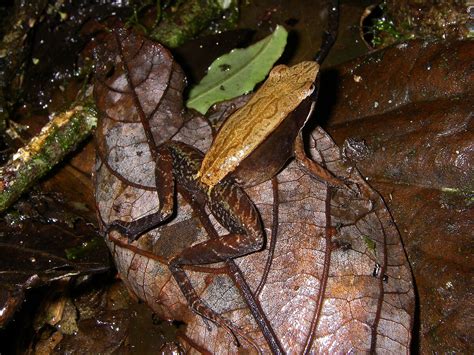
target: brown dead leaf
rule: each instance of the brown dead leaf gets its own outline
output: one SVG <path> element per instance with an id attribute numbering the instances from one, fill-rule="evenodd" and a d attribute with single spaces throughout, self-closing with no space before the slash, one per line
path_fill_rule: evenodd
<path id="1" fill-rule="evenodd" d="M 329 119 L 328 131 L 344 149 L 346 157 L 355 164 L 383 196 L 393 214 L 402 236 L 413 268 L 419 301 L 418 323 L 415 338 L 421 352 L 472 352 L 473 335 L 472 309 L 474 248 L 472 236 L 474 213 L 472 206 L 472 194 L 474 190 L 474 135 L 472 115 L 474 84 L 472 60 L 474 45 L 473 41 L 433 42 L 412 41 L 377 52 L 344 65 L 327 74 L 339 76 L 340 84 L 337 89 L 336 101 Z M 353 81 L 356 75 L 361 81 Z"/>
<path id="2" fill-rule="evenodd" d="M 293 161 L 276 178 L 246 190 L 258 209 L 267 235 L 267 244 L 265 250 L 235 260 L 285 351 L 298 352 L 407 351 L 410 344 L 414 301 L 410 270 L 397 230 L 380 197 L 372 191 L 355 170 L 341 161 L 338 149 L 324 131 L 316 129 L 307 137 L 311 157 L 348 182 L 349 188 L 335 189 L 314 179 Z M 203 222 L 197 218 L 191 207 L 178 195 L 177 214 L 172 221 L 143 235 L 136 243 L 128 244 L 125 238 L 110 238 L 108 242 L 119 271 L 130 289 L 163 318 L 180 320 L 186 323 L 186 331 L 180 336 L 191 352 L 207 350 L 212 353 L 269 352 L 269 347 L 239 290 L 240 285 L 234 284 L 226 267 L 216 265 L 187 267 L 186 271 L 196 291 L 208 306 L 233 323 L 241 348 L 237 348 L 233 338 L 223 329 L 208 323 L 191 311 L 168 269 L 166 261 L 185 247 L 208 238 Z M 143 137 L 146 131 L 136 119 L 119 119 L 124 111 L 131 112 L 134 118 L 141 109 L 156 128 L 153 132 L 179 129 L 173 119 L 168 128 L 167 116 L 162 115 L 161 104 L 155 96 L 149 98 L 153 88 L 139 91 L 138 100 L 128 98 L 138 91 L 124 83 L 124 73 L 119 69 L 126 65 L 138 73 L 151 73 L 159 85 L 167 81 L 156 77 L 149 64 L 162 58 L 171 59 L 162 47 L 136 38 L 133 46 L 129 36 L 119 31 L 114 40 L 134 56 L 116 55 L 115 72 L 100 82 L 96 96 L 102 116 L 98 129 L 99 151 L 95 174 L 96 198 L 101 221 L 106 224 L 117 219 L 132 220 L 158 210 L 159 202 L 153 186 L 155 168 L 141 165 L 153 165 Z M 195 146 L 204 151 L 210 147 L 212 129 L 203 117 L 195 117 L 187 122 L 173 138 Z M 209 215 L 213 226 L 220 234 L 225 230 Z M 155 65 L 179 70 L 175 64 L 168 62 Z M 155 99 L 152 111 L 141 105 Z M 146 70 L 130 65 L 131 60 L 143 65 Z M 147 77 L 142 75 L 140 83 L 147 82 Z M 163 121 L 154 121 L 159 115 Z M 118 103 L 111 105 L 116 97 Z"/>
<path id="3" fill-rule="evenodd" d="M 180 67 L 173 61 L 170 52 L 162 50 L 162 46 L 122 29 L 113 32 L 103 39 L 106 45 L 100 46 L 96 52 L 97 62 L 102 64 L 97 70 L 94 94 L 101 116 L 105 118 L 96 133 L 97 139 L 98 153 L 115 174 L 139 186 L 150 188 L 154 188 L 154 163 L 147 141 L 153 141 L 156 146 L 170 138 L 183 126 L 182 109 L 182 93 L 185 83 L 184 75 Z M 134 155 L 127 154 L 131 150 L 135 151 Z M 115 61 L 120 52 L 119 60 Z M 124 123 L 127 129 L 123 131 Z M 133 87 L 129 88 L 129 82 Z"/>

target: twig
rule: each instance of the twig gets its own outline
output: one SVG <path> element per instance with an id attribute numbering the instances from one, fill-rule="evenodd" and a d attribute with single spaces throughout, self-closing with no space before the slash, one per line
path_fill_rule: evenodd
<path id="1" fill-rule="evenodd" d="M 77 145 L 90 135 L 97 124 L 97 113 L 94 104 L 90 101 L 85 101 L 77 104 L 71 109 L 53 116 L 50 122 L 44 126 L 40 133 L 36 136 L 24 147 L 19 149 L 12 157 L 7 164 L 0 169 L 0 212 L 2 212 L 12 204 L 17 198 L 61 161 L 67 154 L 76 149 Z"/>

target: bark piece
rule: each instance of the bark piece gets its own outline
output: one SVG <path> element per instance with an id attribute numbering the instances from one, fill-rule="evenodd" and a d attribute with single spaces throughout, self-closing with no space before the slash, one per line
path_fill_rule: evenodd
<path id="1" fill-rule="evenodd" d="M 94 106 L 87 102 L 83 102 L 69 110 L 56 115 L 43 128 L 40 133 L 36 136 L 25 146 L 19 149 L 6 164 L 0 168 L 0 212 L 5 210 L 25 192 L 30 187 L 46 174 L 80 143 L 89 136 L 93 128 L 95 128 L 97 122 L 95 108 Z"/>

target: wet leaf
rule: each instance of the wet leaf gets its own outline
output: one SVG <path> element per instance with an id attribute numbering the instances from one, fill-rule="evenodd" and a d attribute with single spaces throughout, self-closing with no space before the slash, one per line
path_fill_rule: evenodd
<path id="1" fill-rule="evenodd" d="M 337 102 L 328 118 L 328 130 L 339 144 L 343 145 L 346 158 L 356 165 L 382 195 L 387 202 L 401 232 L 413 270 L 419 297 L 418 331 L 415 336 L 422 352 L 472 352 L 472 321 L 467 310 L 472 310 L 472 288 L 474 244 L 472 239 L 473 221 L 474 162 L 472 109 L 474 102 L 474 81 L 471 58 L 474 47 L 473 41 L 431 42 L 411 41 L 369 55 L 340 66 L 326 77 L 332 83 L 336 74 L 340 81 L 335 97 Z M 411 62 L 405 58 L 417 58 Z"/>
<path id="2" fill-rule="evenodd" d="M 94 318 L 81 319 L 78 330 L 76 334 L 66 335 L 64 337 L 55 348 L 55 351 L 59 353 L 111 353 L 121 349 L 124 345 L 126 340 L 130 318 L 130 312 L 122 310 L 115 310 L 117 311 L 107 310 L 109 311 L 96 314 Z"/>
<path id="3" fill-rule="evenodd" d="M 338 102 L 330 119 L 331 131 L 335 138 L 351 136 L 355 141 L 365 141 L 366 148 L 358 147 L 368 153 L 360 157 L 349 145 L 346 150 L 358 164 L 371 178 L 427 186 L 439 189 L 448 188 L 457 188 L 461 190 L 474 190 L 474 178 L 472 166 L 472 122 L 471 111 L 473 100 L 471 93 L 473 89 L 474 75 L 471 58 L 474 45 L 472 41 L 442 42 L 427 45 L 423 42 L 413 41 L 364 57 L 341 68 L 341 83 L 337 94 Z M 406 57 L 418 58 L 415 62 L 406 63 Z M 354 76 L 360 77 L 362 81 L 354 82 Z"/>
<path id="4" fill-rule="evenodd" d="M 120 282 L 109 283 L 105 278 L 98 278 L 75 288 L 69 288 L 68 292 L 52 293 L 42 302 L 40 310 L 49 309 L 55 310 L 55 319 L 45 318 L 40 315 L 35 317 L 35 326 L 36 339 L 30 346 L 37 353 L 52 353 L 109 353 L 127 349 L 127 339 L 130 329 L 130 322 L 134 317 L 133 313 L 137 310 L 130 306 L 134 304 L 126 290 Z M 49 352 L 44 350 L 49 348 Z"/>
<path id="5" fill-rule="evenodd" d="M 233 98 L 252 91 L 255 85 L 264 79 L 276 61 L 281 55 L 286 43 L 287 33 L 283 26 L 277 26 L 273 33 L 262 40 L 244 49 L 235 49 L 228 53 L 216 59 L 210 66 L 207 74 L 196 86 L 191 89 L 186 106 L 194 109 L 203 114 L 206 113 L 210 106 L 218 102 Z"/>
<path id="6" fill-rule="evenodd" d="M 109 118 L 103 121 L 105 125 L 97 129 L 98 154 L 118 176 L 139 186 L 150 188 L 154 188 L 154 165 L 151 153 L 148 148 L 147 139 L 158 145 L 173 136 L 183 124 L 182 109 L 182 93 L 185 83 L 184 75 L 181 69 L 171 58 L 171 54 L 160 45 L 122 29 L 108 35 L 103 41 L 108 45 L 100 47 L 96 54 L 97 61 L 102 64 L 97 72 L 94 93 L 100 116 Z M 136 153 L 132 156 L 126 153 L 131 149 Z M 115 60 L 117 53 L 121 53 L 117 62 Z M 123 131 L 123 123 L 126 123 L 127 130 Z"/>
<path id="7" fill-rule="evenodd" d="M 266 250 L 234 260 L 282 346 L 286 352 L 324 352 L 379 351 L 407 352 L 410 343 L 414 298 L 410 271 L 398 232 L 382 200 L 355 170 L 342 161 L 337 147 L 323 130 L 315 129 L 306 137 L 311 157 L 348 182 L 346 188 L 335 189 L 315 179 L 293 161 L 272 180 L 246 190 L 259 211 L 267 237 Z M 191 311 L 168 269 L 167 260 L 191 244 L 208 239 L 208 232 L 226 232 L 211 216 L 199 218 L 191 206 L 178 194 L 176 216 L 172 221 L 141 236 L 138 241 L 129 244 L 126 238 L 112 233 L 107 240 L 118 269 L 129 288 L 163 318 L 183 321 L 187 326 L 179 336 L 189 352 L 206 351 L 213 353 L 246 351 L 270 353 L 266 339 L 241 295 L 242 283 L 234 282 L 228 268 L 223 265 L 196 266 L 186 267 L 186 272 L 199 296 L 214 310 L 234 324 L 233 330 L 241 345 L 238 349 L 233 338 L 224 330 L 204 320 Z M 143 152 L 145 143 L 133 144 L 130 140 L 139 130 L 136 120 L 117 120 L 123 110 L 138 112 L 153 90 L 140 90 L 139 100 L 121 100 L 118 104 L 108 105 L 115 98 L 122 98 L 122 93 L 139 93 L 133 81 L 124 82 L 120 69 L 101 83 L 97 93 L 99 109 L 103 114 L 99 124 L 98 144 L 100 148 L 95 170 L 96 198 L 100 218 L 103 226 L 115 220 L 132 220 L 159 210 L 159 203 L 153 183 L 154 167 L 150 152 Z M 189 118 L 172 138 L 206 151 L 212 140 L 212 129 L 207 120 L 200 116 Z M 133 68 L 129 61 L 138 57 L 145 67 L 159 58 L 171 61 L 164 49 L 153 44 L 153 51 L 141 50 L 149 45 L 139 39 L 130 57 L 119 54 L 108 58 L 118 58 L 115 67 Z M 134 174 L 123 174 L 123 166 L 137 159 L 137 147 L 149 158 L 139 162 L 150 165 Z M 127 47 L 129 37 L 120 33 L 110 40 L 119 48 Z M 223 113 L 213 113 L 213 123 L 219 116 L 222 120 L 233 110 L 231 105 L 222 105 Z M 151 120 L 159 110 L 150 110 L 144 117 Z M 116 159 L 110 157 L 118 148 L 123 155 Z M 175 67 L 172 61 L 156 65 Z M 114 135 L 108 134 L 110 126 L 115 129 Z M 152 176 L 136 177 L 145 172 Z M 169 123 L 163 120 L 161 130 Z M 145 75 L 139 83 L 148 81 Z M 368 246 L 367 238 L 374 242 Z"/>
<path id="8" fill-rule="evenodd" d="M 85 275 L 105 272 L 109 270 L 110 266 L 107 250 L 102 242 L 95 244 L 94 248 L 89 248 L 87 253 L 79 254 L 73 261 L 67 257 L 67 248 L 79 248 L 85 243 L 89 243 L 98 237 L 95 228 L 83 220 L 80 213 L 72 207 L 63 202 L 56 196 L 39 195 L 30 197 L 28 201 L 21 201 L 16 204 L 14 209 L 0 220 L 0 251 L 2 255 L 0 266 L 0 327 L 5 326 L 23 301 L 27 290 L 72 276 Z"/>

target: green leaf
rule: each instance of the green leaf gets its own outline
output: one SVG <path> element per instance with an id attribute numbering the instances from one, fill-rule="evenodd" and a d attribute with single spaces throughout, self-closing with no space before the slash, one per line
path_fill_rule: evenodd
<path id="1" fill-rule="evenodd" d="M 276 61 L 281 55 L 286 44 L 287 36 L 287 31 L 281 26 L 277 26 L 274 32 L 262 40 L 244 49 L 235 49 L 228 53 L 216 59 L 209 68 L 207 75 L 195 86 L 191 90 L 186 105 L 188 108 L 192 108 L 203 114 L 214 104 L 221 101 L 233 98 L 252 91 L 255 85 L 264 79 Z"/>

